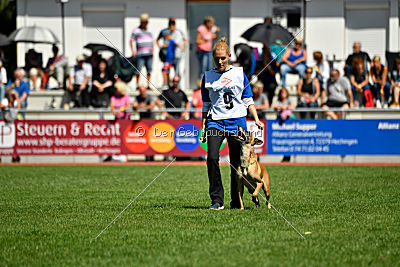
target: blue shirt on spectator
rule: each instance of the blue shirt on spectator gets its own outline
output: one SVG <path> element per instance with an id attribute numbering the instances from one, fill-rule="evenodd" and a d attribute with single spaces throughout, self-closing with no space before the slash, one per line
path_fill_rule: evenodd
<path id="1" fill-rule="evenodd" d="M 11 86 L 11 90 L 14 90 L 18 92 L 18 96 L 21 98 L 24 92 L 25 93 L 26 93 L 28 96 L 30 91 L 29 86 L 29 84 L 23 80 L 21 81 L 19 86 L 16 86 L 15 83 L 10 80 L 7 84 L 6 86 L 7 88 Z"/>

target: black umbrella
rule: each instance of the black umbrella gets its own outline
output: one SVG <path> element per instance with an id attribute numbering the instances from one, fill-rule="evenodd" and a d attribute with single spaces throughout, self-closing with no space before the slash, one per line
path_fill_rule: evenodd
<path id="1" fill-rule="evenodd" d="M 6 35 L 2 34 L 0 34 L 0 46 L 6 46 L 12 43 L 12 41 L 8 39 L 8 37 Z"/>
<path id="2" fill-rule="evenodd" d="M 284 45 L 288 44 L 295 38 L 289 31 L 278 24 L 266 23 L 260 23 L 253 26 L 244 32 L 241 36 L 249 41 L 253 41 L 265 43 L 263 44 L 268 45 L 274 44 L 276 40 L 281 40 Z"/>
<path id="3" fill-rule="evenodd" d="M 92 52 L 105 51 L 110 51 L 114 53 L 118 53 L 118 51 L 114 48 L 104 44 L 96 43 L 90 43 L 86 45 L 83 47 L 92 50 Z"/>

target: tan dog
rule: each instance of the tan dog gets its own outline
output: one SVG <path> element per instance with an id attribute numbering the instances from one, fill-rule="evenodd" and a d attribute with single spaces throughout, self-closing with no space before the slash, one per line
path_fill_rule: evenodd
<path id="1" fill-rule="evenodd" d="M 245 132 L 242 127 L 238 126 L 238 133 L 236 139 L 240 141 L 241 145 L 240 160 L 240 165 L 238 169 L 238 175 L 237 179 L 239 199 L 241 207 L 241 209 L 244 209 L 243 200 L 243 196 L 244 184 L 248 189 L 248 190 L 252 195 L 252 199 L 256 206 L 256 207 L 260 207 L 259 199 L 258 198 L 258 194 L 262 188 L 265 194 L 267 207 L 271 209 L 270 198 L 270 178 L 268 173 L 264 165 L 260 164 L 257 159 L 257 156 L 254 152 L 254 145 L 259 145 L 264 142 L 256 138 L 249 132 Z"/>

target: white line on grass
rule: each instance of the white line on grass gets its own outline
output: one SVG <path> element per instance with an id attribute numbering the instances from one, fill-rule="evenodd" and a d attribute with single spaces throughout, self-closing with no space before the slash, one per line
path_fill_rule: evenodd
<path id="1" fill-rule="evenodd" d="M 269 200 L 269 204 L 271 204 L 271 206 L 292 228 L 305 240 L 307 240 L 306 239 L 296 227 L 287 219 L 286 218 L 283 214 L 270 203 L 270 201 Z M 241 176 L 253 189 L 257 189 L 242 175 Z M 230 164 L 230 165 L 237 173 L 238 175 L 238 170 L 231 164 L 229 160 L 226 161 Z M 264 198 L 264 197 L 262 194 L 261 196 Z M 266 198 L 265 200 L 267 201 Z"/>
<path id="2" fill-rule="evenodd" d="M 93 239 L 95 240 L 113 223 L 133 202 L 151 185 L 171 164 L 176 160 L 175 156 L 172 161 L 154 178 L 137 196 L 129 202 L 129 204 L 113 219 L 98 235 Z"/>

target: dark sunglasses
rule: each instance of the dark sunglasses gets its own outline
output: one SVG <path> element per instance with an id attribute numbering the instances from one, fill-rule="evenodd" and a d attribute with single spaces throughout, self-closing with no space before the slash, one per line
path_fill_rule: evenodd
<path id="1" fill-rule="evenodd" d="M 308 71 L 307 70 L 306 74 L 312 74 L 312 72 Z"/>
<path id="2" fill-rule="evenodd" d="M 220 60 L 224 61 L 224 59 L 225 61 L 227 57 L 215 57 L 215 60 L 219 61 Z"/>

